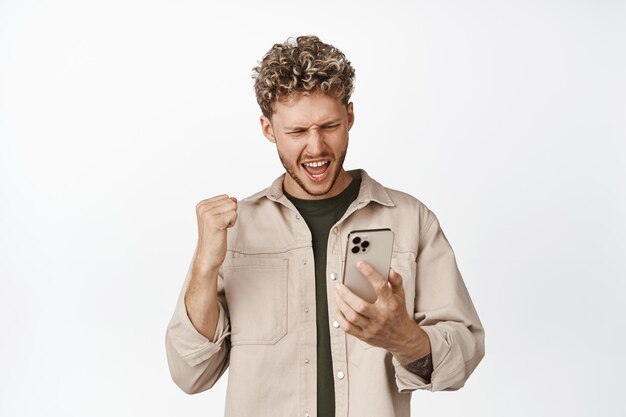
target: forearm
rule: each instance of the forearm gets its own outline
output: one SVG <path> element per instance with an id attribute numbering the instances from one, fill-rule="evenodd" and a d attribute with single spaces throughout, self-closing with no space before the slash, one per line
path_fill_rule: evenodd
<path id="1" fill-rule="evenodd" d="M 189 394 L 194 394 L 212 388 L 229 366 L 229 353 L 228 344 L 223 342 L 219 345 L 207 344 L 199 341 L 204 337 L 196 333 L 193 337 L 182 340 L 168 330 L 166 337 L 166 351 L 169 368 L 172 379 L 180 389 Z M 179 328 L 173 332 L 178 333 L 183 329 Z M 175 326 L 181 326 L 178 322 Z M 203 343 L 198 346 L 198 342 Z"/>
<path id="2" fill-rule="evenodd" d="M 179 295 L 174 313 L 167 328 L 165 340 L 168 362 L 172 379 L 184 392 L 192 394 L 211 388 L 225 371 L 229 364 L 229 320 L 222 303 L 222 280 L 219 270 L 211 271 L 207 268 L 196 268 L 196 262 L 192 261 Z M 216 316 L 211 318 L 212 306 L 216 306 Z"/>
<path id="3" fill-rule="evenodd" d="M 194 265 L 190 282 L 184 298 L 186 310 L 190 320 L 197 331 L 209 340 L 213 341 L 219 316 L 219 311 L 217 293 L 217 289 L 218 269 L 210 268 L 205 268 L 200 266 Z"/>
<path id="4" fill-rule="evenodd" d="M 432 353 L 429 338 L 425 331 L 415 323 L 407 333 L 408 341 L 398 348 L 394 355 L 401 365 L 418 376 L 430 381 L 433 370 Z"/>

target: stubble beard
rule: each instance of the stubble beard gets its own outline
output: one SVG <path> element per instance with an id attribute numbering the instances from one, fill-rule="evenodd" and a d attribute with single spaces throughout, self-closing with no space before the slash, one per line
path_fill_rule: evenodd
<path id="1" fill-rule="evenodd" d="M 347 150 L 347 144 L 341 153 L 336 165 L 332 180 L 329 185 L 327 189 L 319 192 L 315 192 L 309 189 L 306 185 L 296 173 L 296 170 L 293 165 L 288 162 L 283 156 L 277 148 L 279 157 L 286 171 L 290 176 L 300 187 L 303 190 L 308 194 L 312 196 L 318 196 L 323 195 L 327 193 L 331 190 L 335 183 L 340 173 L 341 173 Z M 327 157 L 323 153 L 322 157 Z"/>

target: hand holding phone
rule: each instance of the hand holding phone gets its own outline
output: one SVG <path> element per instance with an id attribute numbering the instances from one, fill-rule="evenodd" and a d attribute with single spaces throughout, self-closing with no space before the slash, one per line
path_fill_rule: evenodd
<path id="1" fill-rule="evenodd" d="M 354 294 L 371 303 L 375 302 L 377 298 L 377 294 L 367 278 L 357 269 L 356 264 L 359 260 L 363 260 L 369 264 L 387 281 L 390 268 L 394 237 L 394 233 L 388 228 L 384 229 L 376 229 L 356 230 L 349 233 L 347 241 L 346 253 L 344 267 L 344 283 Z"/>

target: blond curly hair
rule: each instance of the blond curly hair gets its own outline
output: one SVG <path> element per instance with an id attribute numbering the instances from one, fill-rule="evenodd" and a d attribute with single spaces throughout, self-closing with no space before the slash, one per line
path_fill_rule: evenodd
<path id="1" fill-rule="evenodd" d="M 337 98 L 346 106 L 349 102 L 350 97 L 354 90 L 355 70 L 342 52 L 333 46 L 322 42 L 317 36 L 308 36 L 289 37 L 286 42 L 276 44 L 266 53 L 261 61 L 256 61 L 259 65 L 254 67 L 252 77 L 255 81 L 254 86 L 257 101 L 264 116 L 269 119 L 273 113 L 272 103 L 277 100 L 286 101 L 295 93 L 308 92 L 312 93 L 321 92 Z"/>

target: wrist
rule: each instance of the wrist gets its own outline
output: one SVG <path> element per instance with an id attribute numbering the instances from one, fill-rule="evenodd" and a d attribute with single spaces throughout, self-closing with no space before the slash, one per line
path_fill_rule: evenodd
<path id="1" fill-rule="evenodd" d="M 197 278 L 204 280 L 209 280 L 218 276 L 220 265 L 216 265 L 202 260 L 203 259 L 197 259 L 193 261 L 192 271 L 192 275 Z"/>
<path id="2" fill-rule="evenodd" d="M 405 340 L 401 343 L 394 350 L 390 351 L 402 366 L 407 365 L 417 360 L 425 357 L 431 353 L 430 341 L 427 334 L 418 324 L 411 320 L 410 326 L 408 326 L 409 330 L 405 333 L 407 336 Z"/>

